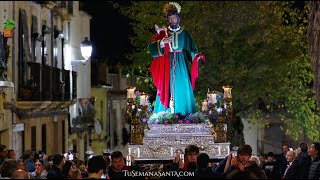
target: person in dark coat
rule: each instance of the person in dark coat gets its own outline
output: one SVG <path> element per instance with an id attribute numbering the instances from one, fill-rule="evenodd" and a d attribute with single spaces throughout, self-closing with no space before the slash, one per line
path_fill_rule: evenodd
<path id="1" fill-rule="evenodd" d="M 229 156 L 226 157 L 220 161 L 218 165 L 212 167 L 213 170 L 219 173 L 223 174 L 224 172 L 224 171 L 228 157 Z"/>
<path id="2" fill-rule="evenodd" d="M 185 152 L 184 154 L 177 154 L 175 158 L 173 163 L 171 164 L 170 169 L 171 171 L 182 172 L 195 172 L 197 165 L 196 166 L 197 157 L 199 154 L 199 147 L 198 147 L 195 145 L 189 145 L 185 148 Z M 190 176 L 186 176 L 182 177 L 170 177 L 170 179 L 188 179 L 188 178 L 192 179 L 192 177 Z M 179 156 L 182 155 L 183 157 L 183 159 Z"/>
<path id="3" fill-rule="evenodd" d="M 65 179 L 67 179 L 71 178 L 73 169 L 72 165 L 74 164 L 70 161 L 65 161 L 65 162 L 62 168 L 62 173 Z"/>
<path id="4" fill-rule="evenodd" d="M 106 164 L 104 159 L 103 156 L 99 155 L 98 156 L 94 156 L 88 160 L 88 165 L 87 169 L 88 173 L 88 179 L 101 179 L 103 172 L 106 168 Z"/>
<path id="5" fill-rule="evenodd" d="M 299 179 L 307 179 L 308 177 L 309 170 L 311 165 L 311 158 L 308 154 L 308 147 L 307 143 L 302 142 L 299 146 L 301 150 L 301 151 L 298 156 L 297 159 L 299 163 Z"/>
<path id="6" fill-rule="evenodd" d="M 196 166 L 197 164 L 197 169 L 195 171 L 195 178 L 204 179 L 221 179 L 223 177 L 222 174 L 219 173 L 212 170 L 209 166 L 209 156 L 205 153 L 200 153 L 197 157 L 197 161 Z"/>
<path id="7" fill-rule="evenodd" d="M 312 160 L 312 161 L 309 172 L 308 179 L 320 179 L 320 144 L 319 142 L 315 142 L 311 144 L 308 150 L 308 154 L 309 154 Z"/>
<path id="8" fill-rule="evenodd" d="M 52 159 L 53 163 L 53 165 L 48 171 L 47 179 L 64 179 L 64 177 L 62 173 L 62 168 L 64 164 L 64 160 L 63 162 L 64 156 L 60 154 L 55 154 L 57 155 L 54 155 Z"/>
<path id="9" fill-rule="evenodd" d="M 299 175 L 299 163 L 296 159 L 296 156 L 294 151 L 288 151 L 286 155 L 287 163 L 288 163 L 287 166 L 286 171 L 285 169 L 283 176 L 282 174 L 283 178 L 281 179 L 298 179 Z"/>
<path id="10" fill-rule="evenodd" d="M 133 170 L 136 171 L 141 171 L 141 170 L 133 161 L 131 165 L 132 166 L 127 166 L 125 162 L 125 159 L 120 151 L 115 151 L 111 153 L 111 166 L 109 166 L 107 174 L 110 179 L 144 179 L 144 177 L 142 176 L 134 176 L 131 174 Z"/>
<path id="11" fill-rule="evenodd" d="M 286 155 L 287 151 L 289 151 L 289 145 L 287 144 L 283 144 L 282 147 L 282 153 L 277 156 L 276 157 L 276 163 L 274 167 L 274 176 L 276 179 L 280 179 L 281 177 L 281 175 L 283 175 L 286 168 L 287 168 L 287 164 Z"/>
<path id="12" fill-rule="evenodd" d="M 267 179 L 274 179 L 274 168 L 276 164 L 276 161 L 274 159 L 274 153 L 272 152 L 268 152 L 267 155 L 267 160 L 262 167 L 262 168 L 265 172 L 267 177 Z"/>
<path id="13" fill-rule="evenodd" d="M 264 172 L 255 162 L 250 162 L 250 158 L 252 154 L 252 149 L 250 145 L 246 144 L 242 145 L 240 145 L 237 152 L 237 157 L 235 158 L 231 164 L 230 168 L 224 168 L 228 170 L 224 174 L 225 179 L 267 179 L 267 178 Z"/>

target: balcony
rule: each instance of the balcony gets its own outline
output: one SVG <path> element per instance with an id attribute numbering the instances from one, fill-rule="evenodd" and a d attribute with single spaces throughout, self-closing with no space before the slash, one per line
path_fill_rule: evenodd
<path id="1" fill-rule="evenodd" d="M 34 62 L 28 62 L 27 65 L 30 72 L 30 78 L 27 78 L 26 83 L 20 86 L 18 94 L 18 100 L 21 101 L 69 101 L 76 98 L 76 72 L 72 71 L 73 79 L 72 78 L 73 84 L 73 88 L 71 91 L 70 80 L 70 70 L 62 70 L 58 68 L 53 67 L 44 65 Z M 70 92 L 73 92 L 71 97 Z"/>

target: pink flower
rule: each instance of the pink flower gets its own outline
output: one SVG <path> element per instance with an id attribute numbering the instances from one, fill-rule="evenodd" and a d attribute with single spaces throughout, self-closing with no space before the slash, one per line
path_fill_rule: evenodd
<path id="1" fill-rule="evenodd" d="M 159 122 L 157 119 L 154 123 L 154 124 L 158 124 Z"/>
<path id="2" fill-rule="evenodd" d="M 178 123 L 181 124 L 184 122 L 181 120 L 179 120 Z"/>
<path id="3" fill-rule="evenodd" d="M 174 115 L 174 116 L 177 120 L 179 117 L 178 115 Z"/>
<path id="4" fill-rule="evenodd" d="M 186 124 L 190 124 L 190 120 L 186 120 L 185 122 Z"/>
<path id="5" fill-rule="evenodd" d="M 193 121 L 196 123 L 200 122 L 199 121 L 199 119 L 197 118 Z"/>
<path id="6" fill-rule="evenodd" d="M 164 120 L 164 124 L 168 124 L 168 120 Z"/>
<path id="7" fill-rule="evenodd" d="M 144 117 L 142 120 L 143 123 L 146 123 L 147 121 L 146 117 L 145 119 Z"/>

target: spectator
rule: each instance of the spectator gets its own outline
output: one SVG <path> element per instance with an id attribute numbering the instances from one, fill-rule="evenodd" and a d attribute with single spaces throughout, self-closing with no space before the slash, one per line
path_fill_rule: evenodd
<path id="1" fill-rule="evenodd" d="M 83 177 L 80 170 L 78 169 L 73 169 L 71 177 L 71 179 L 82 179 Z"/>
<path id="2" fill-rule="evenodd" d="M 64 163 L 63 158 L 64 160 L 64 156 L 60 154 L 55 154 L 57 155 L 54 155 L 52 159 L 53 165 L 49 170 L 48 173 L 47 178 L 50 179 L 64 179 L 64 177 L 62 173 L 62 168 Z"/>
<path id="3" fill-rule="evenodd" d="M 259 167 L 261 167 L 262 168 L 266 162 L 266 159 L 264 154 L 260 154 L 262 155 L 259 155 Z"/>
<path id="4" fill-rule="evenodd" d="M 36 162 L 35 165 L 35 171 L 29 174 L 35 179 L 46 179 L 48 174 L 49 173 L 45 170 L 45 166 L 42 160 L 40 160 Z"/>
<path id="5" fill-rule="evenodd" d="M 308 179 L 308 175 L 311 164 L 311 158 L 308 154 L 308 145 L 306 143 L 302 142 L 299 146 L 301 150 L 300 154 L 298 155 L 297 160 L 299 163 L 299 179 Z"/>
<path id="6" fill-rule="evenodd" d="M 222 174 L 219 173 L 214 171 L 208 166 L 209 164 L 209 160 L 210 160 L 209 156 L 205 153 L 200 153 L 197 157 L 196 163 L 197 167 L 195 171 L 195 176 L 196 178 L 205 179 L 212 179 L 219 178 L 219 179 L 223 177 Z"/>
<path id="7" fill-rule="evenodd" d="M 274 171 L 275 165 L 276 163 L 274 158 L 275 156 L 273 152 L 268 152 L 267 155 L 267 160 L 265 164 L 264 164 L 262 168 L 265 172 L 267 177 L 267 179 L 274 179 L 275 175 L 274 177 Z"/>
<path id="8" fill-rule="evenodd" d="M 133 170 L 140 171 L 140 170 L 136 164 L 134 162 L 134 158 L 132 161 L 132 166 L 126 166 L 125 161 L 125 159 L 120 151 L 115 151 L 111 153 L 111 165 L 108 169 L 107 177 L 108 175 L 111 179 L 118 178 L 132 179 L 133 178 L 128 175 Z M 138 179 L 142 177 L 134 177 Z"/>
<path id="9" fill-rule="evenodd" d="M 2 163 L 0 167 L 0 171 L 1 177 L 3 177 L 10 178 L 15 171 L 18 170 L 18 165 L 16 161 L 12 159 L 8 159 L 6 160 Z"/>
<path id="10" fill-rule="evenodd" d="M 87 178 L 88 176 L 88 171 L 87 173 L 85 162 L 82 160 L 80 160 L 79 163 L 79 169 L 81 172 L 81 174 L 83 178 Z"/>
<path id="11" fill-rule="evenodd" d="M 71 178 L 73 169 L 73 165 L 72 167 L 73 163 L 70 161 L 65 161 L 65 162 L 62 168 L 62 173 L 64 177 L 64 179 L 68 179 Z"/>
<path id="12" fill-rule="evenodd" d="M 16 160 L 16 155 L 14 150 L 13 149 L 9 149 L 8 152 L 8 157 L 9 159 L 13 159 Z"/>
<path id="13" fill-rule="evenodd" d="M 26 152 L 25 150 L 24 156 L 26 157 L 25 162 L 27 169 L 26 171 L 29 172 L 34 172 L 35 170 L 35 164 L 34 159 L 35 161 L 35 155 L 33 151 L 29 150 L 27 150 Z"/>
<path id="14" fill-rule="evenodd" d="M 21 158 L 22 159 L 17 160 L 18 165 L 18 169 L 22 170 L 27 171 L 27 169 L 25 161 Z"/>
<path id="15" fill-rule="evenodd" d="M 266 176 L 263 170 L 254 162 L 249 161 L 249 160 L 252 155 L 252 149 L 250 145 L 244 144 L 246 145 L 242 145 L 238 148 L 236 161 L 234 161 L 232 166 L 225 174 L 225 178 L 228 179 L 238 178 L 243 179 L 266 179 Z"/>
<path id="16" fill-rule="evenodd" d="M 284 179 L 298 179 L 299 173 L 299 163 L 296 159 L 295 152 L 293 151 L 287 151 L 286 157 L 288 164 L 286 170 L 285 169 L 283 176 L 282 174 L 283 178 Z"/>
<path id="17" fill-rule="evenodd" d="M 228 157 L 229 157 L 231 153 L 230 152 L 229 156 L 228 156 L 222 160 L 216 165 L 212 167 L 213 170 L 219 173 L 223 174 L 224 173 L 224 169 L 226 165 Z"/>
<path id="18" fill-rule="evenodd" d="M 182 159 L 180 159 L 180 155 L 178 154 L 175 158 L 175 160 L 173 164 L 171 169 L 174 170 L 179 171 L 179 169 L 185 171 L 194 172 L 196 169 L 196 163 L 197 157 L 199 154 L 199 149 L 197 146 L 193 145 L 188 145 L 185 149 L 184 158 Z"/>
<path id="19" fill-rule="evenodd" d="M 0 144 L 0 165 L 4 162 L 7 157 L 7 152 L 8 150 L 6 145 Z"/>
<path id="20" fill-rule="evenodd" d="M 24 170 L 21 170 L 19 169 L 17 170 L 12 174 L 11 179 L 31 179 L 29 173 Z"/>
<path id="21" fill-rule="evenodd" d="M 274 169 L 275 178 L 277 179 L 281 178 L 281 175 L 283 175 L 286 168 L 287 168 L 287 164 L 286 155 L 287 151 L 289 151 L 289 145 L 287 144 L 283 144 L 282 147 L 282 153 L 277 156 L 276 159 L 276 163 Z"/>
<path id="22" fill-rule="evenodd" d="M 94 156 L 88 160 L 88 169 L 87 167 L 88 173 L 88 178 L 91 179 L 101 179 L 102 174 L 106 167 L 106 165 L 105 161 L 101 155 L 97 156 Z"/>
<path id="23" fill-rule="evenodd" d="M 320 144 L 319 142 L 315 142 L 311 144 L 308 150 L 308 154 L 309 154 L 312 160 L 312 161 L 309 172 L 308 179 L 320 179 Z"/>

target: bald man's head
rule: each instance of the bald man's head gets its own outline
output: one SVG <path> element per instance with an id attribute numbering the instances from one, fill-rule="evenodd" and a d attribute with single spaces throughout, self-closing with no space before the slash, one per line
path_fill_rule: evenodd
<path id="1" fill-rule="evenodd" d="M 290 162 L 291 162 L 296 158 L 295 153 L 294 151 L 287 151 L 286 156 L 287 161 Z"/>

